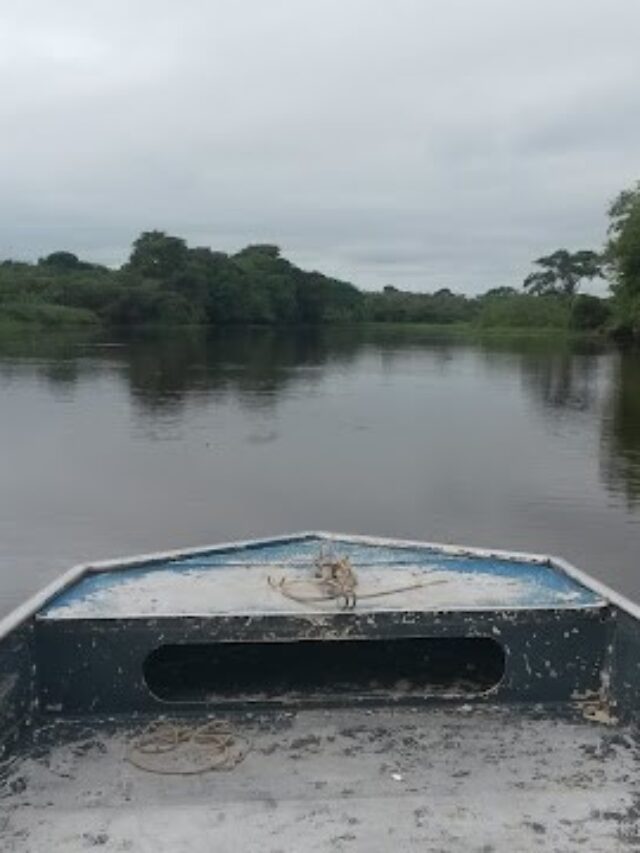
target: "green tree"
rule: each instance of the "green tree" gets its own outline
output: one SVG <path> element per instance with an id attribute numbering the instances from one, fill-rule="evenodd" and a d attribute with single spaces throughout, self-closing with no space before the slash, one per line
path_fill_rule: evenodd
<path id="1" fill-rule="evenodd" d="M 46 267 L 59 272 L 91 269 L 92 265 L 82 261 L 73 253 L 68 251 L 56 251 L 38 260 L 38 265 L 42 267 Z"/>
<path id="2" fill-rule="evenodd" d="M 145 277 L 160 279 L 165 279 L 183 269 L 187 261 L 188 251 L 186 243 L 183 239 L 168 235 L 164 232 L 155 230 L 142 233 L 134 242 L 128 265 L 129 269 Z"/>
<path id="3" fill-rule="evenodd" d="M 611 314 L 611 310 L 607 300 L 602 299 L 592 295 L 584 294 L 579 294 L 571 304 L 570 323 L 571 327 L 578 330 L 592 330 L 604 327 L 607 323 Z"/>
<path id="4" fill-rule="evenodd" d="M 536 295 L 553 294 L 558 294 L 566 296 L 573 296 L 577 291 L 580 281 L 584 279 L 591 279 L 602 276 L 602 259 L 600 255 L 590 250 L 580 250 L 576 252 L 570 252 L 565 249 L 558 249 L 550 255 L 539 258 L 534 262 L 541 269 L 528 275 L 524 281 L 523 287 L 531 293 Z"/>
<path id="5" fill-rule="evenodd" d="M 622 339 L 630 337 L 640 338 L 640 181 L 635 186 L 620 193 L 610 206 L 608 212 L 610 220 L 605 256 L 610 276 L 612 280 L 614 319 L 612 326 L 614 335 Z"/>
<path id="6" fill-rule="evenodd" d="M 622 191 L 609 208 L 610 225 L 608 230 L 609 238 L 606 250 L 606 258 L 613 273 L 615 285 L 622 289 L 630 296 L 640 295 L 640 181 L 633 189 Z"/>
<path id="7" fill-rule="evenodd" d="M 280 248 L 276 245 L 272 244 L 251 244 L 238 252 L 235 256 L 238 259 L 249 257 L 252 258 L 261 258 L 276 260 L 281 256 Z"/>

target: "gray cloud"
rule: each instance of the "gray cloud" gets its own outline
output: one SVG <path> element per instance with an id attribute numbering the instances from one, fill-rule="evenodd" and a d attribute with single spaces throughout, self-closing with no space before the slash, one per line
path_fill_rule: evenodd
<path id="1" fill-rule="evenodd" d="M 101 262 L 120 263 L 139 230 L 158 226 L 196 242 L 230 250 L 256 240 L 277 241 L 291 258 L 373 288 L 389 283 L 415 290 L 447 286 L 474 292 L 496 285 L 519 284 L 535 256 L 562 245 L 579 248 L 602 243 L 608 199 L 639 176 L 640 109 L 638 104 L 640 5 L 630 0 L 394 0 L 232 0 L 174 2 L 106 0 L 21 0 L 0 9 L 1 153 L 0 255 L 30 258 L 57 248 L 69 248 Z"/>

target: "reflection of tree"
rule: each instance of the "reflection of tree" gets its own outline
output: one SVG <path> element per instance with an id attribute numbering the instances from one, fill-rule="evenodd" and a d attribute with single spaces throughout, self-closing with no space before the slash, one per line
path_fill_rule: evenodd
<path id="1" fill-rule="evenodd" d="M 35 334 L 25 333 L 12 338 L 0 337 L 0 382 L 20 382 L 28 370 L 47 382 L 55 393 L 71 394 L 77 381 L 90 384 L 106 371 L 124 381 L 133 400 L 135 415 L 147 429 L 159 423 L 163 431 L 179 424 L 186 408 L 228 399 L 241 406 L 268 415 L 282 399 L 300 389 L 310 393 L 335 368 L 348 370 L 355 360 L 373 355 L 392 372 L 395 360 L 401 358 L 404 370 L 408 353 L 420 353 L 415 369 L 424 370 L 427 363 L 441 371 L 446 370 L 454 352 L 469 347 L 484 359 L 485 369 L 509 376 L 520 374 L 524 388 L 546 417 L 594 417 L 600 401 L 598 393 L 602 348 L 577 342 L 517 339 L 467 344 L 446 336 L 441 338 L 398 327 L 330 327 L 315 327 L 288 329 L 256 328 L 243 329 L 158 331 L 121 340 L 101 339 L 101 332 Z M 608 355 L 606 364 L 613 362 L 615 378 L 602 427 L 601 471 L 604 483 L 617 494 L 625 493 L 630 501 L 640 502 L 640 354 Z M 258 425 L 248 440 L 264 444 L 275 439 L 274 427 L 268 418 L 255 420 Z"/>
<path id="2" fill-rule="evenodd" d="M 486 364 L 493 370 L 511 373 L 518 371 L 525 391 L 547 416 L 565 416 L 572 413 L 590 412 L 594 409 L 597 401 L 598 371 L 603 347 L 589 342 L 562 339 L 550 340 L 531 338 L 513 339 L 481 344 Z"/>
<path id="3" fill-rule="evenodd" d="M 551 413 L 572 411 L 581 412 L 592 410 L 596 399 L 596 388 L 598 360 L 595 356 L 566 352 L 550 353 L 535 356 L 531 354 L 522 356 L 521 363 L 522 378 L 525 388 L 531 392 L 534 399 L 545 409 Z"/>
<path id="4" fill-rule="evenodd" d="M 326 327 L 308 326 L 291 328 L 229 328 L 218 330 L 180 330 L 163 335 L 156 333 L 136 338 L 119 356 L 124 359 L 131 392 L 141 413 L 176 412 L 188 402 L 194 405 L 231 395 L 244 407 L 259 410 L 272 408 L 285 395 L 298 386 L 309 389 L 322 380 L 328 367 L 345 367 L 372 350 L 384 357 L 413 348 L 423 351 L 433 348 L 435 342 L 418 341 L 409 333 L 359 326 Z M 446 349 L 443 342 L 434 349 L 434 358 L 441 358 Z"/>
<path id="5" fill-rule="evenodd" d="M 207 402 L 214 398 L 233 394 L 244 407 L 260 409 L 273 407 L 289 387 L 303 382 L 308 387 L 320 378 L 321 373 L 304 369 L 318 367 L 337 362 L 346 363 L 356 356 L 360 345 L 356 336 L 344 336 L 332 331 L 313 328 L 282 330 L 250 328 L 206 332 L 202 330 L 175 332 L 165 336 L 148 336 L 131 344 L 127 353 L 127 369 L 131 393 L 143 411 L 175 410 L 188 402 Z"/>
<path id="6" fill-rule="evenodd" d="M 174 424 L 186 406 L 208 405 L 212 400 L 232 397 L 243 407 L 258 410 L 271 410 L 282 397 L 297 387 L 311 389 L 326 376 L 326 368 L 345 367 L 372 352 L 391 368 L 396 357 L 406 357 L 408 352 L 429 353 L 436 367 L 446 368 L 455 342 L 446 336 L 439 337 L 393 326 L 374 327 L 345 325 L 329 327 L 313 326 L 275 329 L 271 327 L 208 329 L 188 328 L 129 333 L 120 337 L 95 331 L 75 334 L 68 332 L 33 335 L 25 333 L 10 340 L 0 337 L 0 376 L 10 381 L 15 371 L 24 369 L 25 364 L 52 385 L 70 392 L 77 381 L 99 375 L 101 371 L 117 369 L 117 374 L 125 378 L 134 403 L 137 416 L 143 418 L 166 415 Z"/>
<path id="7" fill-rule="evenodd" d="M 298 327 L 293 329 L 251 328 L 157 330 L 105 341 L 95 336 L 58 333 L 47 335 L 24 335 L 0 339 L 0 377 L 8 381 L 19 378 L 26 365 L 53 386 L 71 388 L 79 380 L 114 367 L 126 378 L 139 415 L 152 417 L 161 412 L 175 418 L 187 404 L 207 403 L 218 397 L 233 396 L 242 406 L 257 409 L 271 408 L 289 388 L 301 384 L 308 388 L 321 379 L 324 367 L 333 364 L 348 364 L 362 352 L 367 337 L 361 329 L 308 327 Z"/>
<path id="8" fill-rule="evenodd" d="M 81 367 L 79 355 L 86 355 L 94 341 L 95 332 L 83 330 L 59 332 L 53 331 L 48 333 L 28 329 L 0 334 L 0 379 L 7 381 L 19 380 L 25 369 L 34 369 L 55 388 L 61 391 L 73 388 L 81 373 L 85 376 L 90 373 L 92 368 L 87 362 Z"/>
<path id="9" fill-rule="evenodd" d="M 46 377 L 48 381 L 62 387 L 75 385 L 78 378 L 80 367 L 76 359 L 60 359 L 49 364 L 43 369 L 43 373 Z"/>
<path id="10" fill-rule="evenodd" d="M 629 352 L 621 354 L 617 363 L 615 380 L 612 385 L 611 398 L 603 421 L 601 455 L 601 471 L 604 482 L 615 494 L 624 493 L 630 505 L 640 503 L 640 354 Z"/>

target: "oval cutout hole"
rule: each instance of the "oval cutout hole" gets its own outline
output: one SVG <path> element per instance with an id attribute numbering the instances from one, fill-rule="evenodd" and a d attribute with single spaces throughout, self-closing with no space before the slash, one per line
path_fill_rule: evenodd
<path id="1" fill-rule="evenodd" d="M 482 694 L 498 684 L 504 674 L 505 658 L 503 649 L 495 640 L 488 638 L 413 638 L 407 639 L 335 640 L 304 640 L 293 642 L 273 642 L 164 645 L 153 651 L 144 662 L 144 677 L 149 690 L 158 698 L 167 702 L 216 703 L 234 701 L 334 701 L 343 698 L 379 699 L 390 698 L 395 700 Z"/>

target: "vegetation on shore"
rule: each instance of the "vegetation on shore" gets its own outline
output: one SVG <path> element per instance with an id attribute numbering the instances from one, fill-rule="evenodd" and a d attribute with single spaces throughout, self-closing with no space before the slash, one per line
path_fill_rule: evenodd
<path id="1" fill-rule="evenodd" d="M 96 324 L 118 327 L 149 325 L 287 325 L 366 322 L 427 324 L 441 327 L 508 328 L 594 328 L 609 317 L 608 301 L 585 296 L 570 298 L 563 294 L 534 295 L 502 287 L 472 298 L 443 289 L 431 294 L 406 292 L 387 285 L 381 292 L 363 292 L 346 282 L 302 270 L 281 256 L 277 247 L 268 245 L 249 246 L 233 256 L 203 248 L 190 249 L 181 239 L 158 232 L 146 232 L 136 240 L 131 257 L 121 269 L 113 270 L 83 262 L 70 252 L 57 252 L 33 264 L 9 261 L 0 262 L 0 326 L 30 323 L 49 327 Z"/>
<path id="2" fill-rule="evenodd" d="M 640 339 L 640 180 L 630 189 L 621 192 L 609 208 L 609 218 L 608 241 L 603 255 L 612 283 L 614 314 L 613 330 L 618 337 Z"/>
<path id="3" fill-rule="evenodd" d="M 278 247 L 268 244 L 251 245 L 232 255 L 205 247 L 189 247 L 183 239 L 157 231 L 143 232 L 134 243 L 130 257 L 119 270 L 84 262 L 69 251 L 55 251 L 34 264 L 11 260 L 0 261 L 0 328 L 28 323 L 44 326 L 91 325 L 130 327 L 145 325 L 288 325 L 361 322 L 430 324 L 451 328 L 577 331 L 609 332 L 620 337 L 640 337 L 640 184 L 624 192 L 611 204 L 609 238 L 604 252 L 558 250 L 534 262 L 538 269 L 525 278 L 522 291 L 509 287 L 494 288 L 480 296 L 468 297 L 443 288 L 433 293 L 404 292 L 390 285 L 379 292 L 363 292 L 350 283 L 301 269 L 283 257 Z M 578 293 L 581 280 L 607 276 L 611 283 L 611 297 L 604 298 Z"/>

